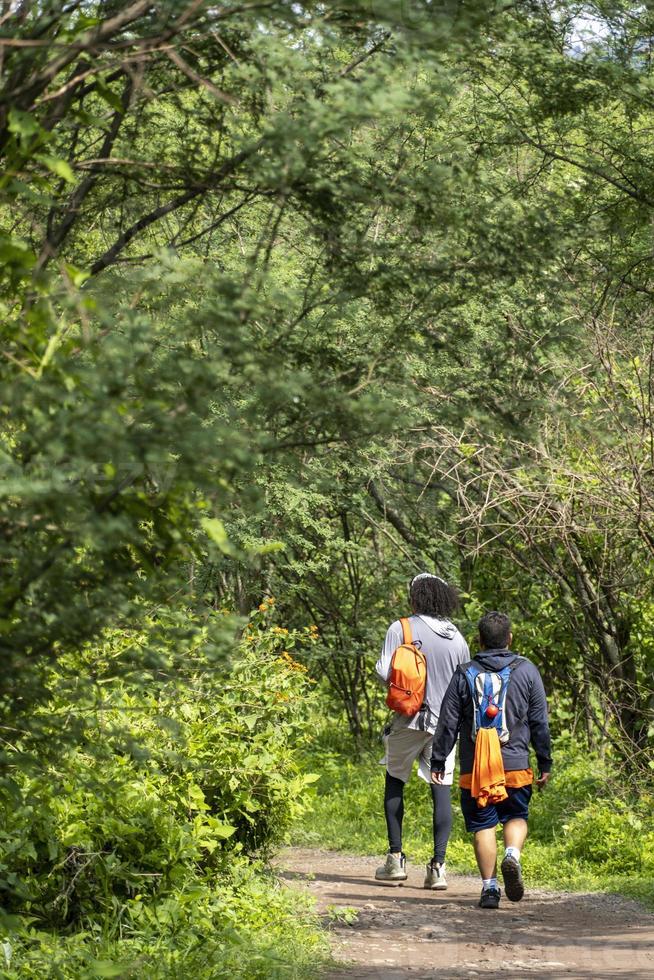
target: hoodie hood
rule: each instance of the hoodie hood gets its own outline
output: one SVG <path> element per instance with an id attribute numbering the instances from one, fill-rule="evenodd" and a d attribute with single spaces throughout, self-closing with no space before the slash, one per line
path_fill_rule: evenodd
<path id="1" fill-rule="evenodd" d="M 453 639 L 457 632 L 456 626 L 448 620 L 435 618 L 430 616 L 419 614 L 419 619 L 424 623 L 438 636 L 447 639 Z"/>
<path id="2" fill-rule="evenodd" d="M 486 650 L 478 652 L 474 659 L 478 662 L 485 668 L 492 671 L 498 671 L 509 664 L 519 655 L 507 649 L 501 650 Z"/>

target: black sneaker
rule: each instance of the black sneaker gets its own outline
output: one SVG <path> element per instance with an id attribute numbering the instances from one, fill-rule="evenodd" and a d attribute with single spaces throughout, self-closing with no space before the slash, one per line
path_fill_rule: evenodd
<path id="1" fill-rule="evenodd" d="M 524 887 L 520 862 L 514 856 L 506 856 L 503 860 L 501 866 L 501 871 L 504 881 L 506 897 L 513 902 L 517 902 L 521 900 L 524 894 Z"/>
<path id="2" fill-rule="evenodd" d="M 481 896 L 479 902 L 479 908 L 496 909 L 499 907 L 501 893 L 499 888 L 490 887 L 482 890 Z"/>

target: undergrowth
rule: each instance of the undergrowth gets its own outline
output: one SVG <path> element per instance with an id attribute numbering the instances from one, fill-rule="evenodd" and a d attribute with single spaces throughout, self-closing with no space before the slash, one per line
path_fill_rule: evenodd
<path id="1" fill-rule="evenodd" d="M 5 923 L 6 933 L 0 951 L 4 964 L 0 976 L 17 980 L 33 980 L 44 977 L 60 980 L 85 980 L 98 977 L 187 979 L 193 977 L 221 980 L 301 980 L 314 975 L 317 965 L 327 960 L 327 944 L 312 906 L 299 894 L 282 887 L 274 876 L 261 865 L 240 859 L 224 865 L 219 874 L 205 881 L 200 874 L 159 901 L 146 903 L 137 897 L 122 914 L 124 925 L 122 938 L 115 934 L 114 923 L 92 918 L 75 930 L 45 930 L 27 920 Z"/>
<path id="2" fill-rule="evenodd" d="M 283 886 L 265 863 L 300 814 L 310 776 L 300 770 L 296 756 L 306 739 L 307 717 L 314 695 L 305 671 L 289 651 L 312 638 L 271 624 L 271 602 L 263 604 L 242 633 L 232 662 L 210 659 L 207 631 L 183 655 L 183 673 L 168 670 L 161 678 L 131 680 L 116 670 L 118 660 L 131 657 L 140 638 L 128 633 L 110 635 L 104 647 L 72 654 L 52 671 L 52 698 L 32 719 L 32 734 L 26 731 L 5 755 L 5 772 L 0 782 L 0 896 L 0 976 L 17 980 L 84 980 L 95 977 L 254 980 L 295 980 L 314 975 L 329 947 L 309 900 Z M 95 684 L 77 684 L 77 677 L 95 676 Z M 228 624 L 233 644 L 234 623 Z"/>

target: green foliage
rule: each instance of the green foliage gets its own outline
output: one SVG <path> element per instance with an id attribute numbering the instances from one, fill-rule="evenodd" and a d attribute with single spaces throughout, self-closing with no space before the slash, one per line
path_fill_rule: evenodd
<path id="1" fill-rule="evenodd" d="M 541 441 L 564 412 L 593 431 L 602 397 L 568 370 L 586 363 L 597 310 L 613 296 L 617 318 L 644 310 L 649 232 L 650 174 L 646 104 L 650 67 L 640 55 L 638 28 L 618 19 L 604 41 L 574 58 L 570 50 L 571 17 L 553 19 L 546 5 L 347 3 L 334 14 L 325 4 L 184 5 L 172 0 L 153 11 L 129 10 L 124 21 L 103 1 L 87 16 L 48 1 L 8 17 L 6 28 L 21 43 L 4 51 L 0 150 L 8 167 L 0 185 L 0 247 L 6 260 L 0 299 L 8 345 L 0 374 L 13 395 L 3 411 L 1 474 L 6 490 L 0 558 L 8 576 L 0 598 L 0 629 L 9 662 L 1 702 L 8 718 L 43 695 L 44 662 L 127 621 L 136 627 L 149 603 L 165 602 L 192 565 L 201 599 L 229 600 L 242 613 L 270 589 L 284 598 L 289 623 L 309 614 L 325 644 L 312 660 L 358 739 L 373 732 L 379 701 L 364 654 L 402 599 L 407 566 L 447 569 L 479 602 L 496 601 L 477 551 L 486 540 L 523 562 L 525 547 L 488 505 L 486 538 L 467 506 L 464 520 L 451 474 L 479 492 L 477 459 L 486 444 L 497 445 L 500 470 L 525 475 L 518 511 L 538 488 L 539 463 L 514 436 Z M 588 649 L 603 648 L 588 597 L 577 596 L 574 614 L 551 616 L 566 654 L 577 645 L 573 674 L 579 683 Z M 638 689 L 618 720 L 642 752 L 648 699 L 641 663 L 618 680 Z M 546 537 L 549 582 L 539 587 L 546 602 L 568 582 Z M 543 489 L 559 508 L 570 483 L 555 471 Z M 524 572 L 500 597 L 524 608 L 528 585 Z M 620 373 L 626 417 L 644 390 Z M 596 564 L 602 533 L 583 535 L 582 560 Z M 622 638 L 631 617 L 625 588 L 612 629 Z M 445 426 L 458 433 L 463 461 L 446 456 Z M 570 685 L 559 664 L 551 672 L 559 691 Z M 533 522 L 511 521 L 529 537 Z M 136 50 L 138 74 L 127 68 Z"/>
<path id="2" fill-rule="evenodd" d="M 326 939 L 320 934 L 317 916 L 300 895 L 284 888 L 261 867 L 237 858 L 221 871 L 214 884 L 206 885 L 199 880 L 177 890 L 174 896 L 150 907 L 134 901 L 118 937 L 113 939 L 110 922 L 105 929 L 101 921 L 91 919 L 86 927 L 71 934 L 43 931 L 30 924 L 18 928 L 14 922 L 5 923 L 4 957 L 5 967 L 0 966 L 0 974 L 8 980 L 30 980 L 35 976 L 47 976 L 57 980 L 90 980 L 97 977 L 141 977 L 145 968 L 152 977 L 180 980 L 190 975 L 202 978 L 242 978 L 246 980 L 297 980 L 315 975 L 315 967 L 328 959 Z"/>
<path id="3" fill-rule="evenodd" d="M 596 801 L 576 813 L 570 823 L 563 825 L 566 853 L 592 866 L 596 866 L 599 871 L 610 872 L 618 865 L 621 874 L 643 870 L 643 836 L 645 829 L 642 821 L 624 801 L 616 799 L 611 801 Z"/>
<path id="4" fill-rule="evenodd" d="M 107 666 L 127 644 L 131 650 L 139 638 L 122 634 L 109 636 L 100 661 L 93 650 L 64 659 L 50 679 L 52 699 L 39 710 L 53 742 L 76 716 L 83 731 L 76 745 L 55 744 L 45 765 L 25 758 L 31 747 L 28 735 L 14 746 L 12 774 L 3 781 L 0 880 L 15 976 L 27 976 L 51 955 L 65 977 L 77 965 L 81 976 L 137 975 L 146 963 L 156 976 L 182 976 L 193 970 L 200 976 L 300 976 L 303 963 L 322 953 L 311 914 L 280 890 L 260 861 L 273 845 L 284 839 L 290 824 L 302 811 L 305 788 L 314 778 L 301 772 L 294 755 L 304 740 L 311 692 L 304 670 L 286 649 L 309 638 L 267 623 L 273 606 L 267 601 L 249 621 L 231 667 L 217 670 L 202 648 L 210 627 L 206 626 L 186 652 L 186 676 L 148 688 L 113 676 Z M 70 703 L 64 669 L 85 670 L 92 655 L 96 661 L 96 689 L 82 689 L 77 703 Z M 299 947 L 297 963 L 293 966 L 293 944 Z"/>

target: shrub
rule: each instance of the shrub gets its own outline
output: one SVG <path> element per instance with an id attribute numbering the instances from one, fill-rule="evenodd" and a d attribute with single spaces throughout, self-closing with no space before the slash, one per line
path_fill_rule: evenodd
<path id="1" fill-rule="evenodd" d="M 609 801 L 596 800 L 578 812 L 564 827 L 566 853 L 607 871 L 619 871 L 623 873 L 640 871 L 642 867 L 644 834 L 643 822 L 637 812 L 623 800 L 615 799 Z"/>
<path id="2" fill-rule="evenodd" d="M 280 886 L 261 865 L 238 857 L 219 881 L 202 883 L 197 881 L 156 903 L 148 902 L 136 896 L 122 916 L 122 927 L 109 936 L 100 920 L 89 920 L 84 928 L 71 932 L 45 931 L 28 924 L 12 930 L 0 950 L 0 963 L 4 953 L 6 971 L 0 965 L 0 976 L 21 980 L 47 977 L 51 980 L 85 980 L 92 977 L 153 978 L 210 978 L 214 980 L 293 980 L 310 976 L 327 956 L 327 944 L 316 916 L 307 899 Z"/>
<path id="3" fill-rule="evenodd" d="M 5 914 L 10 912 L 12 976 L 34 975 L 42 956 L 69 966 L 48 976 L 110 976 L 117 956 L 127 976 L 137 963 L 160 967 L 163 975 L 254 976 L 291 976 L 288 958 L 294 943 L 321 950 L 314 919 L 264 873 L 260 859 L 284 836 L 303 806 L 303 793 L 312 777 L 299 771 L 294 748 L 302 744 L 312 692 L 304 670 L 288 650 L 305 637 L 268 623 L 271 607 L 268 602 L 252 617 L 236 646 L 232 664 L 219 668 L 203 655 L 201 643 L 188 652 L 188 673 L 151 685 L 131 683 L 104 670 L 97 651 L 87 651 L 67 664 L 87 674 L 84 657 L 94 657 L 97 683 L 93 691 L 83 686 L 73 706 L 62 683 L 40 715 L 41 736 L 49 724 L 53 739 L 61 737 L 60 745 L 37 758 L 26 753 L 34 748 L 27 736 L 16 748 L 11 775 L 0 787 L 4 815 L 0 837 L 0 886 Z M 56 719 L 76 715 L 84 740 L 67 743 Z M 113 654 L 127 641 L 116 635 L 108 645 Z M 239 964 L 249 947 L 247 973 Z"/>

